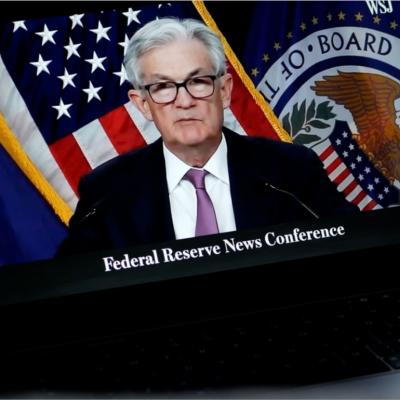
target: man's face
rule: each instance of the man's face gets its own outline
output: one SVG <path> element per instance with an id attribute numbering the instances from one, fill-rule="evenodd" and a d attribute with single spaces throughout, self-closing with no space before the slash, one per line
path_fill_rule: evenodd
<path id="1" fill-rule="evenodd" d="M 179 90 L 175 101 L 165 104 L 156 104 L 147 93 L 131 89 L 128 95 L 148 120 L 153 120 L 161 134 L 165 143 L 170 150 L 179 149 L 208 143 L 212 144 L 219 143 L 223 118 L 223 109 L 229 106 L 232 87 L 232 77 L 227 74 L 215 81 L 215 89 L 212 96 L 201 99 L 194 99 L 182 86 Z M 181 82 L 191 77 L 214 74 L 210 58 L 206 48 L 199 40 L 180 40 L 159 48 L 154 49 L 144 55 L 139 61 L 143 77 L 142 81 L 144 85 L 165 81 Z"/>

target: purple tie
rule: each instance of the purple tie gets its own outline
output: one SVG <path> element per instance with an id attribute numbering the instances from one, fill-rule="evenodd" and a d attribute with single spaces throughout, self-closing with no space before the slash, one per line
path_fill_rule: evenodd
<path id="1" fill-rule="evenodd" d="M 194 169 L 190 169 L 186 174 L 185 177 L 192 183 L 196 190 L 197 202 L 197 216 L 195 232 L 195 236 L 199 236 L 217 233 L 219 232 L 214 207 L 205 187 L 205 177 L 208 173 L 207 171 Z"/>

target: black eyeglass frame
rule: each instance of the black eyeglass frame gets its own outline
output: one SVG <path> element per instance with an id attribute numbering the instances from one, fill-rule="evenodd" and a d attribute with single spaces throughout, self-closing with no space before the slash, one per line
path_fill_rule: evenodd
<path id="1" fill-rule="evenodd" d="M 184 87 L 187 92 L 192 98 L 197 99 L 202 99 L 210 97 L 214 94 L 215 90 L 215 81 L 224 74 L 220 74 L 218 75 L 206 75 L 196 76 L 188 78 L 182 82 L 168 81 L 163 81 L 145 85 L 140 87 L 141 90 L 146 90 L 154 103 L 159 104 L 166 104 L 171 103 L 175 101 L 178 95 L 179 88 Z M 154 100 L 150 91 L 150 87 L 161 84 L 165 84 L 166 83 L 171 83 L 175 85 L 176 94 L 172 100 L 165 102 L 158 102 Z M 212 80 L 213 88 L 211 94 L 204 96 L 194 96 L 189 90 L 186 85 L 190 81 L 194 79 L 198 79 L 199 78 L 209 78 Z"/>

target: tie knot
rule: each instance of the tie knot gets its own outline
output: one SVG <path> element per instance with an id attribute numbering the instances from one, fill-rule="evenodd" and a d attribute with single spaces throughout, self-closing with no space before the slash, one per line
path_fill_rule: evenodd
<path id="1" fill-rule="evenodd" d="M 208 173 L 207 171 L 203 170 L 194 169 L 190 169 L 185 175 L 185 176 L 193 185 L 196 189 L 205 189 L 205 177 Z"/>

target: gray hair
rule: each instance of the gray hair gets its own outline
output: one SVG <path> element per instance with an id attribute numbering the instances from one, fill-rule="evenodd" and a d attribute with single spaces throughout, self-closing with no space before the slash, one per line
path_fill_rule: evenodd
<path id="1" fill-rule="evenodd" d="M 194 19 L 162 18 L 160 19 L 151 21 L 137 31 L 130 40 L 124 60 L 124 64 L 128 78 L 135 88 L 139 88 L 142 84 L 143 72 L 140 70 L 138 62 L 141 57 L 152 49 L 163 46 L 181 39 L 191 40 L 196 39 L 205 45 L 209 52 L 214 74 L 218 75 L 226 73 L 226 61 L 223 46 L 217 35 L 209 28 L 204 24 Z"/>

